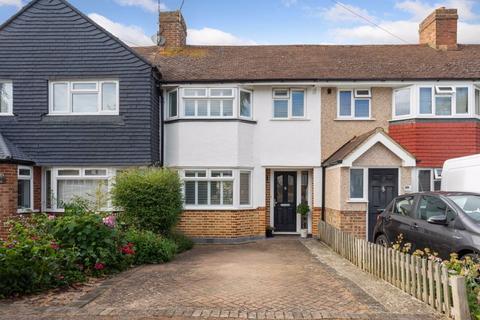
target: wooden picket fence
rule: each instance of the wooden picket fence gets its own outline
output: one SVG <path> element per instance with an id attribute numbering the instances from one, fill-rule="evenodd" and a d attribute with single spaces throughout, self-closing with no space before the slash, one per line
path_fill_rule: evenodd
<path id="1" fill-rule="evenodd" d="M 460 276 L 450 276 L 446 267 L 440 263 L 425 259 L 371 243 L 344 232 L 320 220 L 318 231 L 318 236 L 320 240 L 328 245 L 336 252 L 366 272 L 386 281 L 405 292 L 429 305 L 438 311 L 456 320 L 471 320 L 467 299 L 465 278 Z"/>

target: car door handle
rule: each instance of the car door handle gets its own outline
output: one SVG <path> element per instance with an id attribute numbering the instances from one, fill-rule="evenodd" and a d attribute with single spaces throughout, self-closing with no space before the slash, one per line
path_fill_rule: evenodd
<path id="1" fill-rule="evenodd" d="M 418 224 L 414 223 L 413 226 L 412 224 L 410 229 L 413 230 L 417 230 L 419 228 Z"/>

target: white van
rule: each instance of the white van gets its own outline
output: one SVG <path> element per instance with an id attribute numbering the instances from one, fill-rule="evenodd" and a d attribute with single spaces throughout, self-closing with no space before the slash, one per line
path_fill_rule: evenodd
<path id="1" fill-rule="evenodd" d="M 447 160 L 444 164 L 442 172 L 441 189 L 443 191 L 456 191 L 480 193 L 480 154 Z"/>

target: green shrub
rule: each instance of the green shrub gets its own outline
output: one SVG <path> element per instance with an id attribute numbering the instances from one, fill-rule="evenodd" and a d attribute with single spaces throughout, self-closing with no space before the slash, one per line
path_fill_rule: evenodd
<path id="1" fill-rule="evenodd" d="M 78 261 L 83 267 L 87 273 L 96 274 L 108 273 L 120 271 L 126 269 L 130 262 L 127 256 L 121 250 L 122 246 L 126 244 L 122 237 L 121 232 L 109 221 L 115 221 L 111 216 L 104 218 L 98 214 L 90 213 L 62 216 L 48 221 L 47 226 L 48 231 L 58 242 L 61 246 L 65 247 L 76 248 L 78 251 Z"/>
<path id="2" fill-rule="evenodd" d="M 163 237 L 150 231 L 141 231 L 132 229 L 126 232 L 125 238 L 129 243 L 133 243 L 133 247 L 135 252 L 134 257 L 134 264 L 140 265 L 141 264 L 151 264 L 165 262 L 172 260 L 177 251 L 177 246 L 174 241 Z"/>
<path id="3" fill-rule="evenodd" d="M 63 286 L 84 280 L 84 276 L 80 267 L 77 262 L 79 252 L 74 248 L 60 246 L 53 237 L 31 228 L 31 225 L 25 225 L 16 221 L 13 225 L 13 229 L 8 241 L 0 242 L 0 286 L 0 297 L 4 297 L 24 293 L 30 293 L 54 287 Z"/>
<path id="4" fill-rule="evenodd" d="M 181 253 L 189 250 L 193 248 L 194 244 L 194 243 L 190 238 L 179 232 L 172 232 L 169 236 L 170 239 L 174 241 L 177 246 L 177 253 Z"/>
<path id="5" fill-rule="evenodd" d="M 125 171 L 117 176 L 115 185 L 112 191 L 112 199 L 114 205 L 123 209 L 121 217 L 125 222 L 132 225 L 141 230 L 149 230 L 156 233 L 167 234 L 178 223 L 182 209 L 183 204 L 181 190 L 181 183 L 177 173 L 167 169 L 149 168 L 147 169 L 134 169 Z"/>

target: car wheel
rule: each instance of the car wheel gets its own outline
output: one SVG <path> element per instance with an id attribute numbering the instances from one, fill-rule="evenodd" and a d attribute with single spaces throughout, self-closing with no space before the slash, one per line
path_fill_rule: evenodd
<path id="1" fill-rule="evenodd" d="M 462 259 L 466 259 L 465 258 L 469 257 L 473 262 L 478 263 L 480 262 L 480 255 L 477 253 L 469 253 L 464 255 L 460 258 Z"/>
<path id="2" fill-rule="evenodd" d="M 379 245 L 386 247 L 388 247 L 389 243 L 387 237 L 383 234 L 382 234 L 378 236 L 375 241 L 376 244 Z"/>

